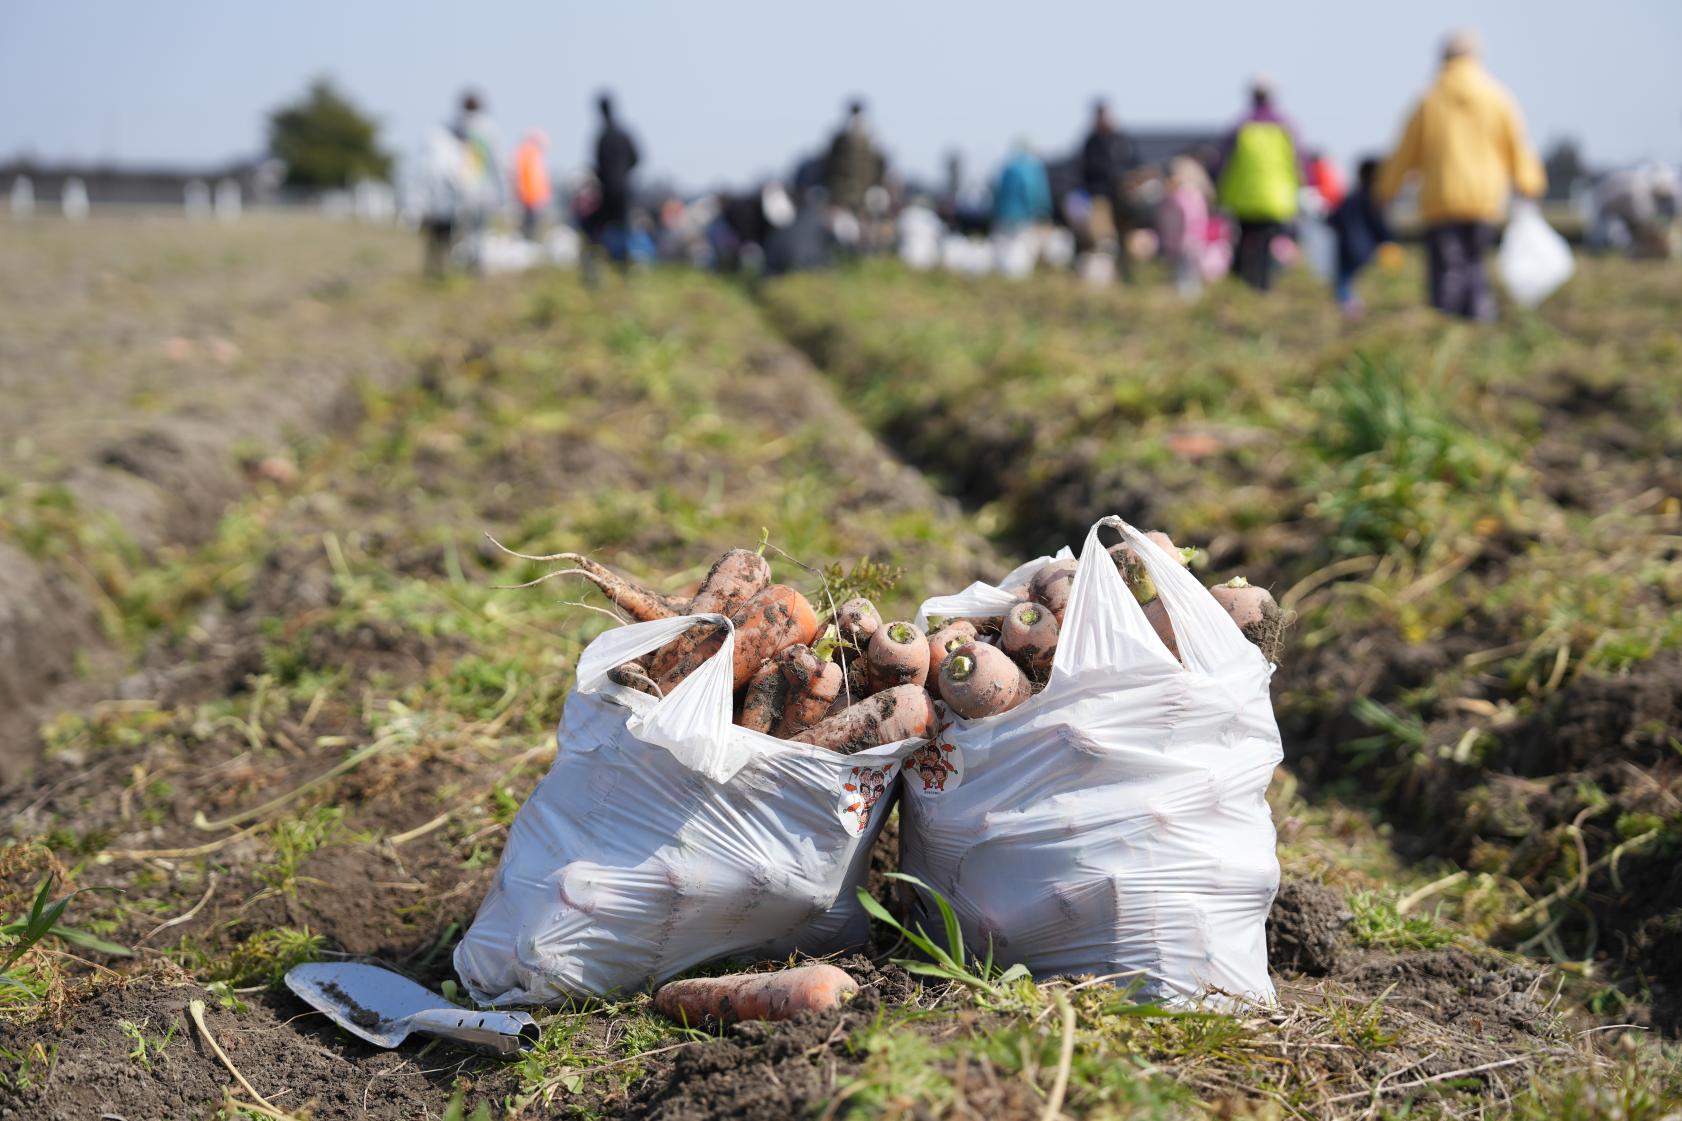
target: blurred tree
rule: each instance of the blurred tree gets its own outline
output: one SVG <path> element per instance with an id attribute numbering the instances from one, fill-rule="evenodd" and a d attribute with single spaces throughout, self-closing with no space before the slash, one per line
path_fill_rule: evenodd
<path id="1" fill-rule="evenodd" d="M 361 179 L 388 179 L 392 166 L 392 156 L 378 146 L 378 124 L 338 92 L 328 78 L 315 80 L 300 101 L 276 109 L 269 118 L 269 153 L 286 163 L 286 185 L 317 188 L 344 188 Z"/>

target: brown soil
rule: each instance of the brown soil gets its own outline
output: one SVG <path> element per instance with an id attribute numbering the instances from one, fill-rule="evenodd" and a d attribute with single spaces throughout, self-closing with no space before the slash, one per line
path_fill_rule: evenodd
<path id="1" fill-rule="evenodd" d="M 1346 930 L 1351 916 L 1340 893 L 1329 887 L 1312 881 L 1286 879 L 1279 888 L 1267 923 L 1268 961 L 1273 971 L 1321 977 L 1335 972 L 1347 952 Z"/>

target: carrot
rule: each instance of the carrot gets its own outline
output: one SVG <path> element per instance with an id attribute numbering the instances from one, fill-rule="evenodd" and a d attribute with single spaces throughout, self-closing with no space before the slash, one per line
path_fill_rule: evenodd
<path id="1" fill-rule="evenodd" d="M 486 535 L 496 547 L 511 556 L 534 561 L 568 561 L 575 567 L 554 570 L 527 583 L 511 587 L 524 588 L 560 576 L 581 575 L 592 581 L 608 599 L 638 621 L 645 622 L 674 617 L 683 613 L 684 604 L 662 595 L 578 553 L 568 552 L 546 555 L 530 555 L 512 551 L 487 533 Z"/>
<path id="2" fill-rule="evenodd" d="M 926 690 L 919 685 L 907 684 L 886 689 L 856 703 L 794 737 L 795 741 L 830 748 L 844 754 L 848 754 L 889 743 L 928 736 L 936 725 L 936 714 L 933 703 Z"/>
<path id="3" fill-rule="evenodd" d="M 1073 559 L 1052 561 L 1037 571 L 1028 586 L 1028 599 L 1048 607 L 1060 624 L 1071 591 L 1078 563 Z"/>
<path id="4" fill-rule="evenodd" d="M 1266 589 L 1251 584 L 1241 576 L 1210 589 L 1211 593 L 1232 618 L 1247 639 L 1258 647 L 1270 663 L 1277 663 L 1282 653 L 1284 628 L 1290 620 Z"/>
<path id="5" fill-rule="evenodd" d="M 773 734 L 782 739 L 790 739 L 825 719 L 832 704 L 843 693 L 844 675 L 840 665 L 820 658 L 804 644 L 787 648 L 777 660 L 784 680 L 786 701 L 783 712 Z"/>
<path id="6" fill-rule="evenodd" d="M 1006 618 L 1001 634 L 1001 649 L 1038 680 L 1043 680 L 1050 672 L 1058 640 L 1058 621 L 1048 608 L 1036 603 L 1024 603 L 1016 606 Z"/>
<path id="7" fill-rule="evenodd" d="M 929 668 L 930 650 L 928 639 L 920 629 L 910 622 L 898 621 L 880 627 L 871 640 L 866 653 L 868 680 L 873 693 L 899 685 L 912 684 L 922 686 L 926 682 Z"/>
<path id="8" fill-rule="evenodd" d="M 692 627 L 656 651 L 652 660 L 651 675 L 663 693 L 668 695 L 684 680 L 721 649 L 726 630 L 723 625 L 708 623 Z"/>
<path id="9" fill-rule="evenodd" d="M 733 681 L 736 689 L 745 686 L 762 663 L 788 646 L 811 643 L 819 633 L 818 619 L 811 605 L 801 593 L 788 585 L 772 584 L 753 596 L 732 619 L 736 632 Z"/>
<path id="10" fill-rule="evenodd" d="M 614 684 L 629 688 L 657 697 L 661 696 L 658 685 L 649 677 L 646 669 L 640 661 L 634 660 L 622 664 L 609 671 L 606 677 Z"/>
<path id="11" fill-rule="evenodd" d="M 1156 596 L 1156 589 L 1147 569 L 1132 547 L 1124 541 L 1110 547 L 1108 552 L 1138 602 L 1142 604 L 1147 603 Z M 1167 535 L 1159 531 L 1151 531 L 1145 536 L 1165 551 L 1183 567 L 1187 567 L 1189 563 L 1185 554 Z"/>
<path id="12" fill-rule="evenodd" d="M 655 993 L 654 1004 L 660 1012 L 690 1028 L 711 1021 L 720 1024 L 746 1020 L 785 1021 L 803 1012 L 834 1010 L 858 993 L 859 985 L 849 974 L 835 966 L 823 962 L 775 972 L 684 979 L 668 982 Z"/>
<path id="13" fill-rule="evenodd" d="M 840 635 L 862 652 L 881 625 L 881 616 L 872 602 L 868 598 L 859 597 L 845 601 L 837 610 L 835 619 Z"/>
<path id="14" fill-rule="evenodd" d="M 696 615 L 713 613 L 733 616 L 755 595 L 770 584 L 771 571 L 769 563 L 760 554 L 744 549 L 732 549 L 721 556 L 714 564 L 696 594 L 687 606 L 686 614 Z"/>
<path id="15" fill-rule="evenodd" d="M 974 622 L 967 619 L 955 619 L 930 634 L 928 639 L 929 653 L 928 675 L 932 677 L 939 673 L 939 668 L 951 651 L 976 638 L 978 633 Z"/>
<path id="16" fill-rule="evenodd" d="M 770 734 L 782 718 L 787 705 L 788 687 L 779 659 L 772 659 L 765 662 L 749 681 L 744 693 L 741 712 L 736 722 L 745 729 Z"/>
<path id="17" fill-rule="evenodd" d="M 1144 613 L 1159 639 L 1173 656 L 1178 659 L 1179 653 L 1176 639 L 1171 622 L 1160 598 L 1154 598 L 1144 605 Z"/>
<path id="18" fill-rule="evenodd" d="M 1032 696 L 1032 686 L 1024 672 L 1000 648 L 973 641 L 952 653 L 943 666 L 937 682 L 941 698 L 954 713 L 966 719 L 997 715 L 1015 707 Z"/>

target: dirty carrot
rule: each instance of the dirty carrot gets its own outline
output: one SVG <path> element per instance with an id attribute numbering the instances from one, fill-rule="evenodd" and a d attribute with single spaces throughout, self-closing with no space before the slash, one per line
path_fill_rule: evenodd
<path id="1" fill-rule="evenodd" d="M 1072 588 L 1077 566 L 1077 561 L 1070 559 L 1053 561 L 1039 569 L 1030 581 L 1028 588 L 1028 599 L 1048 607 L 1060 624 Z"/>
<path id="2" fill-rule="evenodd" d="M 836 966 L 820 963 L 773 972 L 684 979 L 666 983 L 655 993 L 654 1004 L 661 1013 L 692 1028 L 708 1022 L 723 1024 L 746 1020 L 784 1021 L 806 1011 L 835 1010 L 860 991 L 856 980 Z"/>
<path id="3" fill-rule="evenodd" d="M 1290 621 L 1266 589 L 1251 584 L 1241 576 L 1210 589 L 1211 594 L 1229 614 L 1246 638 L 1259 648 L 1270 663 L 1277 663 L 1282 653 L 1284 628 Z"/>
<path id="4" fill-rule="evenodd" d="M 742 688 L 765 661 L 787 647 L 798 644 L 810 644 L 818 635 L 818 619 L 811 605 L 799 591 L 787 585 L 773 584 L 753 596 L 733 618 L 736 634 L 733 674 L 734 688 Z"/>
<path id="5" fill-rule="evenodd" d="M 733 616 L 754 596 L 770 584 L 771 572 L 769 563 L 758 553 L 744 549 L 732 549 L 721 556 L 713 565 L 684 613 L 694 615 L 714 613 Z"/>
<path id="6" fill-rule="evenodd" d="M 943 667 L 937 682 L 941 698 L 954 713 L 966 720 L 1001 714 L 1015 707 L 1032 696 L 1032 686 L 1024 671 L 999 648 L 980 642 L 973 642 L 952 653 Z"/>
<path id="7" fill-rule="evenodd" d="M 737 723 L 745 729 L 770 734 L 781 720 L 787 703 L 788 687 L 779 659 L 772 659 L 765 662 L 749 681 L 744 692 L 741 711 Z"/>
<path id="8" fill-rule="evenodd" d="M 1110 547 L 1108 552 L 1138 602 L 1144 604 L 1156 597 L 1156 589 L 1148 571 L 1132 546 L 1124 541 Z M 1177 546 L 1166 534 L 1159 531 L 1152 531 L 1144 535 L 1185 568 L 1189 563 L 1184 550 Z"/>
<path id="9" fill-rule="evenodd" d="M 946 657 L 954 650 L 977 637 L 977 627 L 973 621 L 966 619 L 955 619 L 931 633 L 928 638 L 929 662 L 927 673 L 930 678 L 937 674 Z"/>
<path id="10" fill-rule="evenodd" d="M 907 684 L 886 689 L 854 704 L 794 737 L 795 741 L 833 749 L 845 755 L 884 744 L 928 736 L 935 727 L 936 715 L 933 703 L 927 691 L 920 685 Z"/>
<path id="11" fill-rule="evenodd" d="M 872 692 L 907 684 L 924 685 L 927 680 L 930 658 L 930 649 L 927 637 L 914 623 L 897 621 L 882 626 L 872 638 L 866 651 L 867 675 Z"/>
<path id="12" fill-rule="evenodd" d="M 532 555 L 516 552 L 504 546 L 493 536 L 486 534 L 492 544 L 511 556 L 534 561 L 566 561 L 575 567 L 555 570 L 524 584 L 511 586 L 518 588 L 529 587 L 553 578 L 569 575 L 582 575 L 591 581 L 609 600 L 639 621 L 651 621 L 673 617 L 683 613 L 683 605 L 605 567 L 582 554 L 567 552 L 545 555 Z"/>
<path id="13" fill-rule="evenodd" d="M 1057 645 L 1059 629 L 1058 621 L 1048 608 L 1036 603 L 1020 603 L 1006 616 L 1001 632 L 1000 644 L 1005 653 L 1037 679 L 1044 680 L 1050 672 Z"/>
<path id="14" fill-rule="evenodd" d="M 875 605 L 868 598 L 858 597 L 844 601 L 837 610 L 835 621 L 841 636 L 862 652 L 881 625 L 882 619 Z"/>
<path id="15" fill-rule="evenodd" d="M 1144 614 L 1159 639 L 1174 658 L 1179 659 L 1178 647 L 1172 624 L 1160 598 L 1154 598 L 1144 605 Z"/>
<path id="16" fill-rule="evenodd" d="M 820 658 L 806 645 L 797 645 L 784 651 L 777 661 L 786 685 L 784 711 L 772 734 L 785 739 L 792 738 L 825 719 L 832 705 L 843 690 L 844 676 L 840 665 Z"/>

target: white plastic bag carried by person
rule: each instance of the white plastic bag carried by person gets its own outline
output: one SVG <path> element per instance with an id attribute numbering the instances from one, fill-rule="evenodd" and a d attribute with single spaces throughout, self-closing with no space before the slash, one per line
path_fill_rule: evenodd
<path id="1" fill-rule="evenodd" d="M 902 869 L 944 895 L 959 915 L 966 944 L 1043 977 L 1064 974 L 1113 976 L 1154 1000 L 1195 1001 L 1222 994 L 1271 1002 L 1264 927 L 1280 876 L 1265 789 L 1283 753 L 1268 690 L 1272 668 L 1197 580 L 1164 551 L 1116 517 L 1095 524 L 1086 541 L 1061 629 L 1052 672 L 1044 690 L 1008 713 L 975 720 L 950 719 L 934 740 L 907 758 L 902 821 Z M 1184 664 L 1167 652 L 1098 539 L 1100 525 L 1114 525 L 1144 561 L 1172 622 Z M 1012 572 L 998 589 L 982 585 L 924 604 L 924 612 L 951 616 L 996 614 L 1045 559 Z M 916 900 L 925 929 L 939 929 L 928 899 Z"/>
<path id="2" fill-rule="evenodd" d="M 566 702 L 554 765 L 516 816 L 495 881 L 453 960 L 468 993 L 484 1004 L 548 1004 L 569 997 L 630 993 L 714 958 L 782 958 L 792 952 L 827 953 L 868 941 L 868 919 L 856 899 L 873 843 L 890 808 L 903 757 L 921 741 L 908 741 L 847 755 L 746 730 L 732 723 L 733 631 L 713 657 L 662 700 L 613 684 L 607 677 L 614 668 L 666 643 L 709 615 L 633 624 L 607 632 L 591 643 L 579 661 L 576 686 Z"/>
<path id="3" fill-rule="evenodd" d="M 1574 262 L 1570 248 L 1564 237 L 1549 225 L 1535 202 L 1521 198 L 1513 204 L 1497 257 L 1497 271 L 1510 297 L 1522 307 L 1533 308 L 1545 300 L 1569 279 L 1574 271 Z"/>

